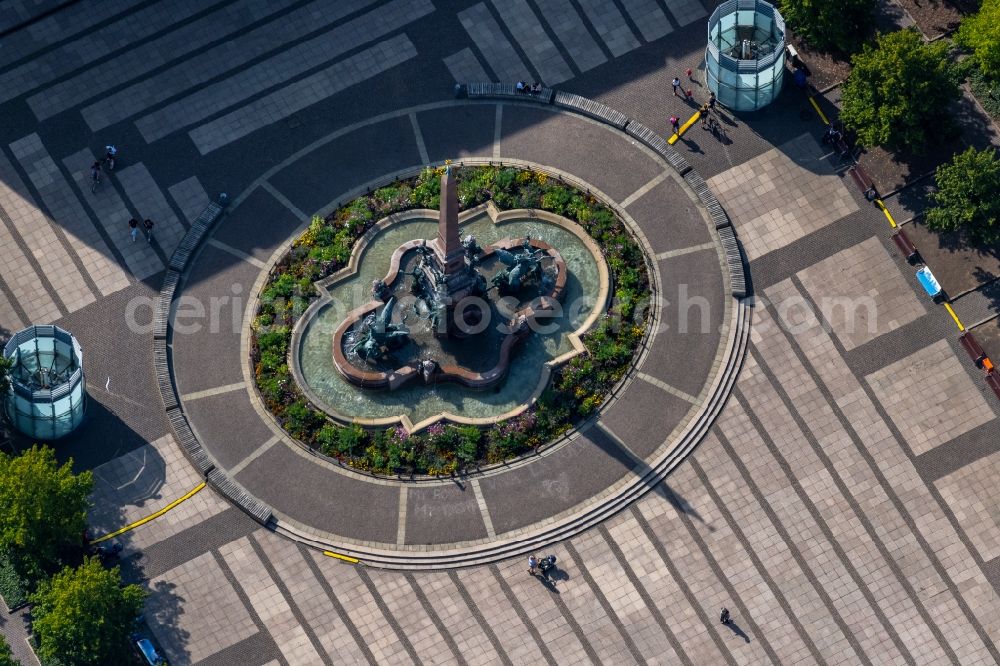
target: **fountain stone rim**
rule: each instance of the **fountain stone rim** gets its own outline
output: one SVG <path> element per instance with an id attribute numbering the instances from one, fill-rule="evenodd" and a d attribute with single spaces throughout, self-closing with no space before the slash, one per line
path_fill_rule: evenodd
<path id="1" fill-rule="evenodd" d="M 309 325 L 321 310 L 332 302 L 330 287 L 357 274 L 363 253 L 372 239 L 391 226 L 414 219 L 433 219 L 439 211 L 418 208 L 388 215 L 369 228 L 356 242 L 347 265 L 335 273 L 314 283 L 320 297 L 312 303 L 295 324 L 289 349 L 289 366 L 295 381 L 313 406 L 340 424 L 356 424 L 366 428 L 400 426 L 409 433 L 415 433 L 441 421 L 463 425 L 486 426 L 518 416 L 534 404 L 548 385 L 553 371 L 570 360 L 586 351 L 582 338 L 607 310 L 610 293 L 610 274 L 602 252 L 595 240 L 576 223 L 563 216 L 537 209 L 515 209 L 500 211 L 491 200 L 483 204 L 459 213 L 458 222 L 460 226 L 487 215 L 495 226 L 526 219 L 536 219 L 560 226 L 577 236 L 595 258 L 597 264 L 599 287 L 593 310 L 577 329 L 566 334 L 571 346 L 570 350 L 546 362 L 540 370 L 536 387 L 524 402 L 501 414 L 487 417 L 471 417 L 444 411 L 416 422 L 412 421 L 406 414 L 373 418 L 351 417 L 338 413 L 316 394 L 305 380 L 300 364 L 300 353 L 302 338 Z M 378 300 L 359 307 L 364 308 L 379 305 Z M 387 278 L 393 274 L 391 267 Z"/>

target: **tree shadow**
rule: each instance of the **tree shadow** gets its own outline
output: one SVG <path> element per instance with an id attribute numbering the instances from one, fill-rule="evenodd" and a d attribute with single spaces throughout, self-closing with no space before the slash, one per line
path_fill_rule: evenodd
<path id="1" fill-rule="evenodd" d="M 190 633 L 179 625 L 179 620 L 185 612 L 181 604 L 186 600 L 174 592 L 176 585 L 166 581 L 159 581 L 147 589 L 150 594 L 146 601 L 144 619 L 145 633 L 154 637 L 158 646 L 172 664 L 191 663 L 190 653 L 187 647 L 190 639 Z"/>

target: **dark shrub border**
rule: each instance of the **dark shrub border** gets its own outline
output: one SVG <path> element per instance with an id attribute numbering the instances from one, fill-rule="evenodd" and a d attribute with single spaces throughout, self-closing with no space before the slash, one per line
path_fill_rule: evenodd
<path id="1" fill-rule="evenodd" d="M 251 361 L 261 397 L 288 434 L 321 453 L 357 469 L 374 473 L 448 475 L 484 464 L 501 463 L 533 450 L 562 434 L 593 413 L 627 371 L 646 330 L 651 291 L 645 258 L 638 244 L 611 209 L 593 197 L 542 173 L 509 166 L 466 166 L 455 169 L 460 209 L 470 209 L 492 199 L 499 209 L 543 209 L 577 222 L 599 243 L 610 270 L 614 292 L 611 308 L 583 338 L 587 351 L 559 368 L 532 410 L 485 428 L 438 423 L 415 435 L 397 427 L 368 431 L 356 425 L 341 426 L 309 403 L 294 380 L 287 362 L 294 324 L 318 294 L 312 284 L 344 267 L 358 238 L 377 221 L 391 214 L 414 208 L 438 209 L 442 168 L 427 168 L 416 177 L 398 181 L 358 198 L 324 218 L 315 217 L 309 227 L 273 268 L 260 295 L 260 303 L 252 327 Z"/>

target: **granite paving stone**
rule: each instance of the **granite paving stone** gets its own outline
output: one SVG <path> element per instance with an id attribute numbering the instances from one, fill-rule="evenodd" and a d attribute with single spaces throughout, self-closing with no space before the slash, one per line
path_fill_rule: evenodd
<path id="1" fill-rule="evenodd" d="M 607 58 L 588 30 L 581 17 L 569 0 L 535 0 L 544 21 L 556 35 L 563 47 L 567 51 L 580 72 L 585 72 L 607 61 Z"/>
<path id="2" fill-rule="evenodd" d="M 492 4 L 521 48 L 527 55 L 535 70 L 541 77 L 540 82 L 547 87 L 553 87 L 573 77 L 572 71 L 546 33 L 543 27 L 525 0 L 492 0 Z"/>
<path id="3" fill-rule="evenodd" d="M 492 157 L 494 129 L 495 108 L 491 105 L 471 105 L 451 108 L 438 109 L 417 114 L 418 123 L 421 129 L 429 159 L 433 162 L 440 162 L 446 159 L 457 161 L 464 157 Z"/>
<path id="4" fill-rule="evenodd" d="M 948 506 L 952 510 L 964 531 L 968 534 L 982 560 L 993 560 L 1000 555 L 1000 523 L 995 508 L 998 497 L 995 473 L 1000 454 L 994 453 L 969 464 L 942 478 L 937 480 L 935 484 Z"/>
<path id="5" fill-rule="evenodd" d="M 893 263 L 887 252 L 877 238 L 871 238 L 861 243 L 841 251 L 797 274 L 812 299 L 818 306 L 844 348 L 848 351 L 915 320 L 926 313 L 925 307 L 917 298 L 911 286 L 899 271 L 893 269 Z"/>
<path id="6" fill-rule="evenodd" d="M 285 658 L 291 663 L 304 665 L 324 665 L 324 661 L 311 644 L 305 631 L 297 622 L 291 608 L 278 587 L 265 569 L 256 553 L 248 547 L 247 540 L 254 537 L 243 537 L 220 548 L 219 551 L 250 601 L 253 608 L 274 639 Z"/>
<path id="7" fill-rule="evenodd" d="M 939 341 L 930 346 L 891 364 L 866 378 L 914 454 L 922 454 L 951 439 L 993 419 L 992 411 L 946 341 Z"/>
<path id="8" fill-rule="evenodd" d="M 161 71 L 142 79 L 83 108 L 81 112 L 91 130 L 97 131 L 137 114 L 150 107 L 234 69 L 270 52 L 296 42 L 315 30 L 335 23 L 352 12 L 373 4 L 375 0 L 345 0 L 332 7 L 322 0 L 316 0 L 241 35 L 240 40 L 226 40 L 199 54 L 196 61 L 182 60 Z"/>
<path id="9" fill-rule="evenodd" d="M 859 209 L 828 156 L 811 135 L 804 134 L 713 177 L 706 181 L 737 227 L 749 258 L 753 260 L 766 255 Z"/>
<path id="10" fill-rule="evenodd" d="M 311 557 L 317 565 L 324 578 L 336 592 L 338 599 L 359 630 L 366 644 L 378 660 L 390 660 L 402 664 L 413 664 L 413 660 L 404 649 L 390 624 L 375 601 L 370 591 L 354 567 L 324 556 L 314 550 L 306 557 Z"/>
<path id="11" fill-rule="evenodd" d="M 531 78 L 527 68 L 514 49 L 504 36 L 498 24 L 484 3 L 479 3 L 458 13 L 459 21 L 485 58 L 486 63 L 501 82 L 514 82 Z"/>
<path id="12" fill-rule="evenodd" d="M 600 189 L 615 201 L 622 201 L 663 171 L 663 164 L 636 151 L 634 146 L 625 136 L 611 133 L 604 127 L 575 116 L 568 116 L 541 109 L 525 108 L 515 111 L 505 106 L 500 145 L 500 157 L 527 159 L 551 167 L 564 170 Z M 600 160 L 589 159 L 587 155 L 596 150 L 602 155 Z"/>
<path id="13" fill-rule="evenodd" d="M 174 663 L 195 663 L 256 633 L 257 629 L 248 611 L 225 576 L 211 553 L 205 553 L 149 581 L 147 586 L 151 593 L 146 602 L 145 613 L 149 620 L 148 625 L 170 661 Z M 179 613 L 182 603 L 186 608 L 199 609 L 197 613 Z"/>
<path id="14" fill-rule="evenodd" d="M 215 83 L 207 85 L 137 120 L 136 125 L 146 141 L 150 143 L 184 127 L 198 123 L 225 109 L 247 100 L 277 85 L 286 83 L 317 66 L 330 62 L 368 42 L 377 40 L 432 11 L 430 0 L 394 0 L 389 3 L 337 26 L 326 32 L 281 51 L 269 58 Z M 338 70 L 342 77 L 345 71 Z"/>
<path id="15" fill-rule="evenodd" d="M 580 0 L 579 5 L 613 56 L 618 57 L 638 47 L 640 43 L 629 27 L 621 13 L 614 3 L 608 3 L 601 0 Z"/>
<path id="16" fill-rule="evenodd" d="M 35 132 L 10 144 L 11 150 L 37 190 L 48 212 L 52 224 L 60 229 L 90 277 L 104 297 L 129 286 L 128 276 L 84 210 L 72 189 Z"/>

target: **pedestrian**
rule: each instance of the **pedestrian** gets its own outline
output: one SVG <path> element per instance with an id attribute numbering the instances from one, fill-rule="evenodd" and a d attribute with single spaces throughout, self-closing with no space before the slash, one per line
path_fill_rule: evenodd
<path id="1" fill-rule="evenodd" d="M 679 129 L 680 124 L 678 116 L 672 115 L 669 120 L 674 134 L 679 135 Z"/>
<path id="2" fill-rule="evenodd" d="M 139 223 L 137 219 L 131 218 L 128 223 L 130 230 L 131 240 L 133 243 L 135 242 L 139 232 Z"/>
<path id="3" fill-rule="evenodd" d="M 693 99 L 693 90 L 689 89 L 685 91 L 686 100 L 688 103 L 693 105 L 695 103 Z"/>
<path id="4" fill-rule="evenodd" d="M 720 617 L 721 624 L 727 625 L 731 622 L 730 612 L 728 608 L 722 607 Z"/>
<path id="5" fill-rule="evenodd" d="M 709 106 L 707 102 L 702 104 L 699 110 L 701 120 L 702 128 L 707 130 L 707 123 L 709 115 Z"/>
<path id="6" fill-rule="evenodd" d="M 674 96 L 679 96 L 678 91 L 681 87 L 681 83 L 679 77 L 674 77 L 672 81 L 673 92 Z"/>
<path id="7" fill-rule="evenodd" d="M 693 73 L 691 68 L 687 68 L 686 70 L 686 74 L 687 78 L 691 81 L 693 81 Z"/>
<path id="8" fill-rule="evenodd" d="M 710 91 L 708 102 L 709 110 L 714 111 L 716 103 L 716 97 L 714 93 Z"/>
<path id="9" fill-rule="evenodd" d="M 154 224 L 151 219 L 147 218 L 143 221 L 143 226 L 147 240 L 147 243 L 151 243 L 152 235 L 152 231 Z"/>
<path id="10" fill-rule="evenodd" d="M 530 555 L 528 559 L 529 568 L 527 572 L 531 575 L 537 575 L 537 568 L 539 563 L 538 558 L 534 555 Z"/>

